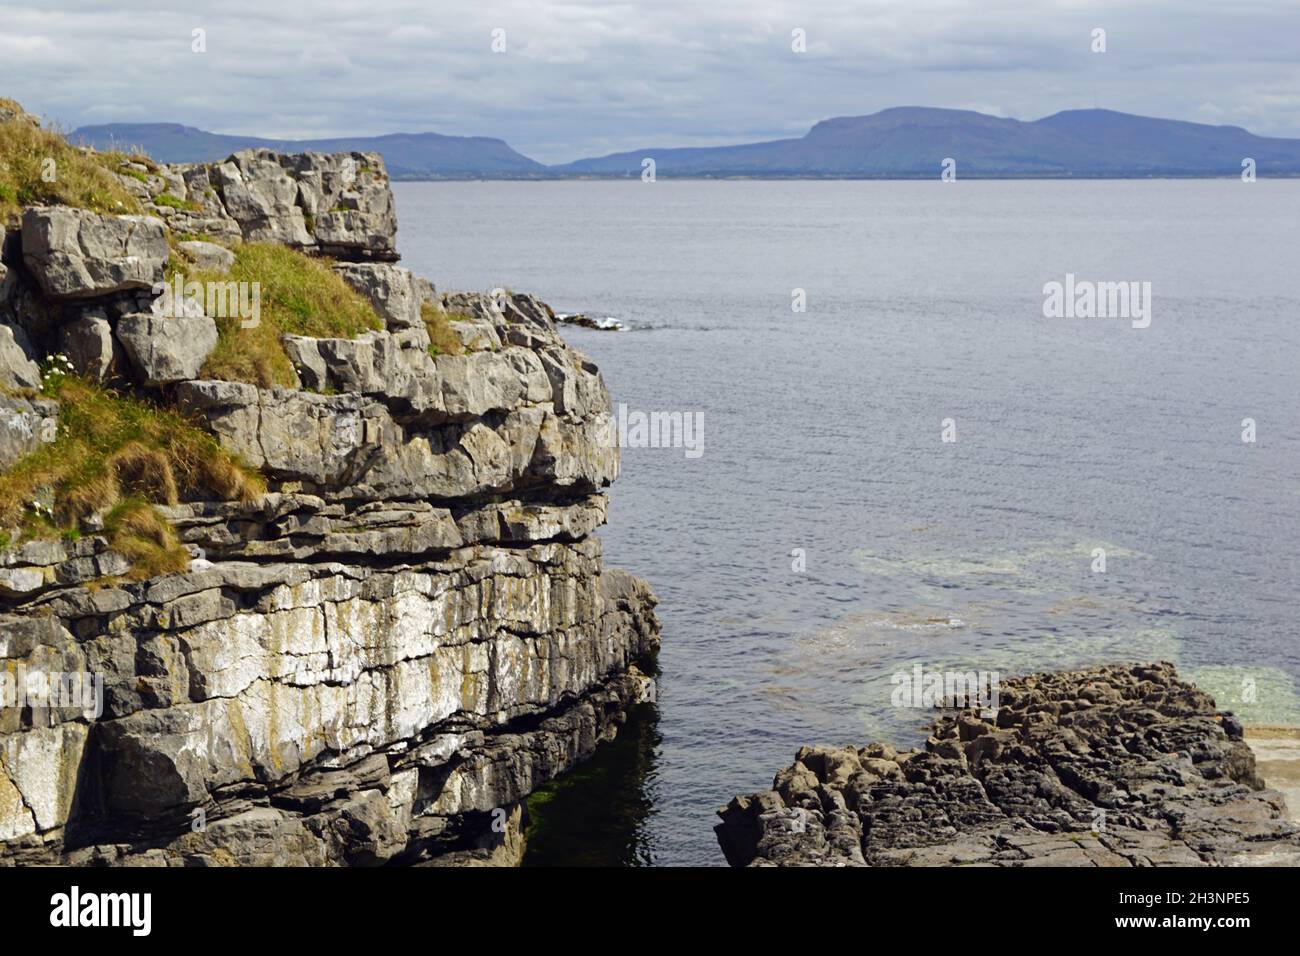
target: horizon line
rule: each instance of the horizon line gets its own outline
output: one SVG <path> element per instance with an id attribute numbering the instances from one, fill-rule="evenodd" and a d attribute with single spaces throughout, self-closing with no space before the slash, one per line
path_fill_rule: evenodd
<path id="1" fill-rule="evenodd" d="M 269 136 L 261 133 L 223 132 L 177 121 L 118 121 L 82 124 L 65 135 L 70 138 L 80 131 L 118 126 L 171 126 L 193 130 L 210 135 L 265 140 L 269 143 L 291 144 L 325 140 L 360 139 L 377 139 L 400 136 L 437 136 L 454 139 L 487 141 L 501 143 L 531 162 L 547 169 L 565 166 L 584 160 L 602 159 L 646 149 L 664 150 L 713 149 L 804 139 L 819 124 L 835 120 L 863 119 L 898 110 L 918 110 L 965 114 L 1024 124 L 1032 124 L 1067 113 L 1108 113 L 1164 122 L 1184 123 L 1211 128 L 1239 130 L 1257 138 L 1291 140 L 1299 137 L 1265 136 L 1251 132 L 1248 128 L 1234 123 L 1213 123 L 1162 116 L 1154 116 L 1099 106 L 1061 109 L 1029 120 L 970 109 L 936 106 L 902 105 L 887 107 L 868 113 L 829 116 L 813 121 L 802 134 L 758 139 L 739 139 L 733 142 L 692 145 L 637 147 L 596 154 L 584 154 L 575 159 L 556 162 L 544 162 L 534 158 L 513 145 L 505 136 L 494 135 L 449 133 L 433 130 L 395 130 L 383 133 L 353 133 L 307 136 Z M 770 176 L 750 178 L 781 178 Z"/>

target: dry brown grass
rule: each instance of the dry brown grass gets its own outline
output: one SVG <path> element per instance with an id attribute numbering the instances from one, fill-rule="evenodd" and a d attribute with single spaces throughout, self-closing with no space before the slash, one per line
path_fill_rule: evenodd
<path id="1" fill-rule="evenodd" d="M 436 308 L 426 302 L 421 305 L 421 314 L 431 341 L 428 352 L 435 356 L 442 354 L 457 355 L 462 354 L 463 348 L 461 341 L 449 324 L 453 317 L 444 311 Z"/>
<path id="2" fill-rule="evenodd" d="M 21 460 L 0 477 L 0 529 L 21 528 L 25 537 L 49 537 L 60 534 L 75 535 L 82 520 L 96 514 L 104 516 L 106 532 L 114 549 L 145 555 L 147 567 L 159 566 L 165 552 L 175 562 L 174 536 L 154 528 L 140 506 L 161 523 L 150 504 L 171 504 L 188 497 L 224 500 L 254 500 L 266 491 L 263 478 L 196 425 L 174 411 L 119 394 L 73 376 L 52 379 L 45 392 L 60 402 L 59 437 Z M 49 500 L 53 516 L 41 514 L 32 503 Z"/>
<path id="3" fill-rule="evenodd" d="M 108 461 L 108 473 L 115 476 L 119 495 L 140 497 L 146 500 L 171 505 L 178 502 L 179 496 L 175 475 L 167 456 L 159 449 L 146 446 L 137 441 L 132 441 L 113 454 Z"/>
<path id="4" fill-rule="evenodd" d="M 144 580 L 161 574 L 184 571 L 189 565 L 189 553 L 178 540 L 174 530 L 147 501 L 132 498 L 121 502 L 109 512 L 105 520 L 105 530 L 114 550 L 130 560 L 132 565 L 128 576 L 135 580 Z"/>

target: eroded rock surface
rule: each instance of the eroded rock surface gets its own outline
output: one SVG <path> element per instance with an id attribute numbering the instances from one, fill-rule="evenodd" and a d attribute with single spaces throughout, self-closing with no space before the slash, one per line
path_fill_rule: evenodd
<path id="1" fill-rule="evenodd" d="M 109 216 L 63 206 L 26 209 L 22 222 L 22 243 L 24 262 L 46 295 L 56 298 L 81 298 L 134 289 L 148 289 L 161 280 L 168 252 L 163 223 L 158 219 L 142 216 Z"/>
<path id="2" fill-rule="evenodd" d="M 658 632 L 647 613 L 654 600 L 644 585 L 614 571 L 601 571 L 597 542 L 588 540 L 511 549 L 482 546 L 453 550 L 441 559 L 382 569 L 336 563 L 217 562 L 185 574 L 103 589 L 54 589 L 40 603 L 45 615 L 0 617 L 6 667 L 105 674 L 104 714 L 94 721 L 75 708 L 4 711 L 0 721 L 0 791 L 16 795 L 0 818 L 7 856 L 28 862 L 60 854 L 67 860 L 221 862 L 219 842 L 232 834 L 230 822 L 210 836 L 189 826 L 199 813 L 209 826 L 258 810 L 259 827 L 278 818 L 276 863 L 369 862 L 427 857 L 469 824 L 465 815 L 509 811 L 538 784 L 572 766 L 615 730 L 648 681 L 636 666 L 653 658 Z M 369 827 L 386 833 L 381 846 L 354 845 L 334 831 L 357 805 L 374 800 Z"/>
<path id="3" fill-rule="evenodd" d="M 396 261 L 396 218 L 391 188 L 382 158 L 378 153 L 282 154 L 263 149 L 237 151 L 225 161 L 202 164 L 175 164 L 161 169 L 142 192 L 141 198 L 178 231 L 222 240 L 273 241 L 347 260 Z M 164 194 L 191 204 L 182 208 L 152 202 Z"/>
<path id="4" fill-rule="evenodd" d="M 1237 718 L 1217 711 L 1210 696 L 1178 678 L 1172 664 L 1113 665 L 1082 672 L 1034 675 L 1002 683 L 996 716 L 967 711 L 943 715 L 923 748 L 901 753 L 882 743 L 862 748 L 804 747 L 793 765 L 777 774 L 771 791 L 736 798 L 719 811 L 718 839 L 731 865 L 886 866 L 967 865 L 1026 866 L 1134 866 L 1295 865 L 1300 863 L 1300 826 L 1289 820 L 1281 793 L 1264 788 Z"/>
<path id="5" fill-rule="evenodd" d="M 198 376 L 207 358 L 217 344 L 218 333 L 215 321 L 202 313 L 194 315 L 156 316 L 148 314 L 127 314 L 119 320 L 116 331 L 117 337 L 145 386 L 155 386 L 190 380 Z M 102 346 L 92 366 L 104 364 Z"/>
<path id="6" fill-rule="evenodd" d="M 27 211 L 21 232 L 6 236 L 0 279 L 0 468 L 55 438 L 58 406 L 41 397 L 38 358 L 63 349 L 79 374 L 176 407 L 263 473 L 269 491 L 247 502 L 191 500 L 156 508 L 193 556 L 188 571 L 134 581 L 131 563 L 92 522 L 78 538 L 4 540 L 0 545 L 0 674 L 86 674 L 102 679 L 102 695 L 83 706 L 0 706 L 0 862 L 157 865 L 491 865 L 518 862 L 524 848 L 523 801 L 536 787 L 590 755 L 649 693 L 660 630 L 647 584 L 603 565 L 596 537 L 619 461 L 609 428 L 610 397 L 595 365 L 560 340 L 546 307 L 530 296 L 444 293 L 394 263 L 396 219 L 382 159 L 372 154 L 283 156 L 253 150 L 214 164 L 169 167 L 138 163 L 123 180 L 157 218 L 100 216 L 59 207 Z M 192 302 L 167 312 L 151 289 L 166 267 L 169 229 L 229 241 L 274 241 L 342 259 L 338 272 L 373 303 L 385 327 L 354 339 L 287 337 L 285 347 L 303 388 L 270 388 L 197 378 L 217 339 L 214 323 Z M 420 309 L 426 306 L 448 313 L 467 350 L 461 355 L 433 354 Z M 230 253 L 206 241 L 187 246 L 219 270 Z"/>
<path id="7" fill-rule="evenodd" d="M 18 341 L 18 333 L 10 326 L 0 323 L 0 387 L 7 390 L 40 389 L 41 379 L 39 367 L 27 354 Z"/>

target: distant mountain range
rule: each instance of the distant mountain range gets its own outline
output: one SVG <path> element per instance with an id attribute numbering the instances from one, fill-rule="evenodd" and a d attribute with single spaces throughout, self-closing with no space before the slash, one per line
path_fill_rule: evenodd
<path id="1" fill-rule="evenodd" d="M 1255 160 L 1258 176 L 1300 175 L 1300 139 L 1262 138 L 1235 126 L 1219 126 L 1144 117 L 1107 110 L 1072 110 L 1027 123 L 969 111 L 902 106 L 861 117 L 840 117 L 819 122 L 803 137 L 721 147 L 647 148 L 548 166 L 524 156 L 499 139 L 425 133 L 312 140 L 280 140 L 215 134 L 173 123 L 114 124 L 80 127 L 68 138 L 100 149 L 138 147 L 162 162 L 216 161 L 241 148 L 266 147 L 284 151 L 377 151 L 383 154 L 391 176 L 397 179 L 515 179 L 640 177 L 645 158 L 654 158 L 656 177 L 882 178 L 938 178 L 943 160 L 953 158 L 958 178 L 1237 176 L 1246 157 Z"/>
<path id="2" fill-rule="evenodd" d="M 437 133 L 397 133 L 371 137 L 350 137 L 304 140 L 275 139 L 217 134 L 192 127 L 170 123 L 86 125 L 71 132 L 69 141 L 104 149 L 128 149 L 137 146 L 160 162 L 206 162 L 224 159 L 235 151 L 251 148 L 268 148 L 284 152 L 317 151 L 321 152 L 378 151 L 384 156 L 391 177 L 404 179 L 524 178 L 547 174 L 547 167 L 518 153 L 498 138 L 445 136 Z"/>

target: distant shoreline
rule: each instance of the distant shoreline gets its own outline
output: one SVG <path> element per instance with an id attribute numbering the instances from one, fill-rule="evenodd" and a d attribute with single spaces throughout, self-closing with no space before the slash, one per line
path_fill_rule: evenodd
<path id="1" fill-rule="evenodd" d="M 1052 181 L 1129 181 L 1152 180 L 1226 181 L 1240 180 L 1240 173 L 1213 173 L 1207 172 L 1183 174 L 1163 172 L 1159 173 L 1123 175 L 1032 175 L 962 174 L 957 181 Z M 658 173 L 655 181 L 741 181 L 878 182 L 914 182 L 941 181 L 937 174 L 859 176 L 775 175 L 677 175 Z M 394 182 L 637 182 L 641 177 L 629 175 L 547 175 L 491 176 L 475 175 L 453 176 L 389 176 Z M 1260 175 L 1259 181 L 1300 179 L 1300 172 Z"/>
<path id="2" fill-rule="evenodd" d="M 217 162 L 242 149 L 381 153 L 392 179 L 422 181 L 478 179 L 493 180 L 613 179 L 649 177 L 719 179 L 920 179 L 937 178 L 1070 179 L 1214 178 L 1220 176 L 1300 176 L 1300 139 L 1257 136 L 1242 128 L 1141 116 L 1103 109 L 1068 110 L 1028 122 L 971 111 L 924 107 L 894 107 L 864 116 L 841 116 L 816 122 L 803 136 L 717 146 L 647 146 L 560 163 L 540 163 L 498 138 L 453 136 L 430 132 L 288 140 L 214 133 L 177 123 L 112 123 L 77 128 L 68 139 L 102 149 L 137 145 L 160 162 Z"/>

